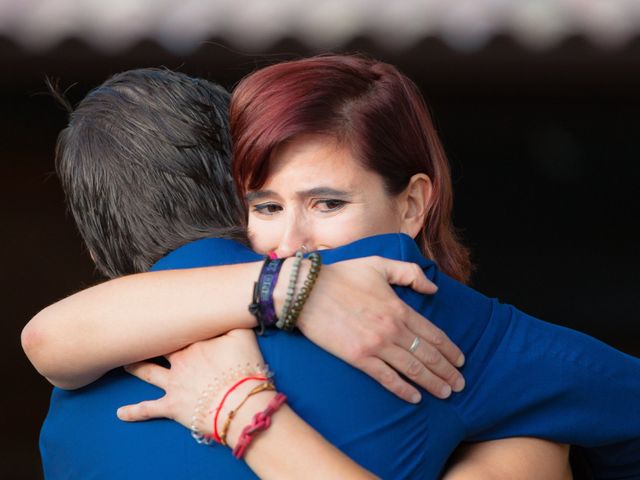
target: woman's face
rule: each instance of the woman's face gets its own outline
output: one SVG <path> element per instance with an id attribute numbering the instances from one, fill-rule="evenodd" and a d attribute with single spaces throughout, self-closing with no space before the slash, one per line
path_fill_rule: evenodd
<path id="1" fill-rule="evenodd" d="M 330 137 L 306 135 L 281 146 L 274 152 L 268 179 L 261 189 L 248 192 L 246 196 L 249 209 L 248 227 L 253 249 L 263 254 L 273 250 L 281 257 L 291 256 L 304 245 L 309 251 L 337 247 L 370 235 L 402 231 L 402 195 L 392 196 L 386 192 L 382 177 L 374 172 L 364 169 L 352 155 L 351 151 Z"/>

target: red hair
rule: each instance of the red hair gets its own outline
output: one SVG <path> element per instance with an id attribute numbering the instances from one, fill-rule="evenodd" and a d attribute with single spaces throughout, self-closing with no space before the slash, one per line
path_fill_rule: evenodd
<path id="1" fill-rule="evenodd" d="M 230 107 L 230 123 L 234 147 L 233 175 L 240 194 L 261 188 L 267 180 L 272 152 L 281 144 L 302 134 L 330 135 L 350 146 L 354 155 L 364 167 L 381 175 L 390 194 L 395 195 L 403 191 L 414 174 L 424 173 L 429 176 L 433 185 L 432 202 L 424 225 L 416 240 L 425 256 L 434 260 L 445 273 L 462 282 L 468 281 L 472 269 L 468 250 L 460 241 L 452 222 L 453 193 L 448 162 L 423 98 L 415 84 L 391 65 L 359 56 L 345 55 L 325 55 L 275 64 L 257 71 L 244 78 L 234 90 Z"/>

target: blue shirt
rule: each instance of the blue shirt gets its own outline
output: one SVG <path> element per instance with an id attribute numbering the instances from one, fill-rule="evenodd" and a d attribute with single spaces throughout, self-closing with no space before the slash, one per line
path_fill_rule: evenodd
<path id="1" fill-rule="evenodd" d="M 463 440 L 478 441 L 515 436 L 533 436 L 583 446 L 596 479 L 640 479 L 640 361 L 581 333 L 540 321 L 494 299 L 490 299 L 444 275 L 432 262 L 423 258 L 412 239 L 400 233 L 367 238 L 322 254 L 325 263 L 374 254 L 417 263 L 440 288 L 435 296 L 423 296 L 403 287 L 396 290 L 402 299 L 445 331 L 468 357 L 463 371 L 467 384 L 465 390 L 444 401 L 425 394 L 420 405 L 410 405 L 387 392 L 373 380 L 319 348 L 300 335 L 276 331 L 259 339 L 260 349 L 276 376 L 277 388 L 287 394 L 292 408 L 331 442 L 357 462 L 383 478 L 436 478 L 453 449 Z M 122 423 L 114 415 L 119 406 L 162 396 L 162 391 L 122 372 L 119 368 L 88 387 L 74 391 L 53 390 L 50 410 L 42 430 L 40 444 L 46 478 L 119 479 L 138 478 L 256 478 L 243 462 L 235 460 L 225 447 L 204 447 L 193 442 L 187 429 L 167 419 L 138 423 Z M 259 260 L 259 256 L 244 247 L 226 240 L 206 239 L 182 247 L 158 262 L 154 269 L 184 268 Z"/>

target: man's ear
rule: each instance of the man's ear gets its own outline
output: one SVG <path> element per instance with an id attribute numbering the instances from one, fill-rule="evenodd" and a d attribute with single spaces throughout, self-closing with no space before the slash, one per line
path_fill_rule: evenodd
<path id="1" fill-rule="evenodd" d="M 432 204 L 433 185 L 429 176 L 423 173 L 419 173 L 412 176 L 406 188 L 401 194 L 401 233 L 405 233 L 413 238 L 417 237 L 423 226 Z"/>

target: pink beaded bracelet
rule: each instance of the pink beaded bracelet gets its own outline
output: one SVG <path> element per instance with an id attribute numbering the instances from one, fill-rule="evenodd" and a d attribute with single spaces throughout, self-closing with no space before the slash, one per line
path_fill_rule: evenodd
<path id="1" fill-rule="evenodd" d="M 243 457 L 247 449 L 255 434 L 268 428 L 271 424 L 271 416 L 280 408 L 282 404 L 286 402 L 287 398 L 283 393 L 277 393 L 270 402 L 265 410 L 256 414 L 253 418 L 252 423 L 248 425 L 243 429 L 236 445 L 233 450 L 233 454 L 235 458 L 240 459 Z"/>

